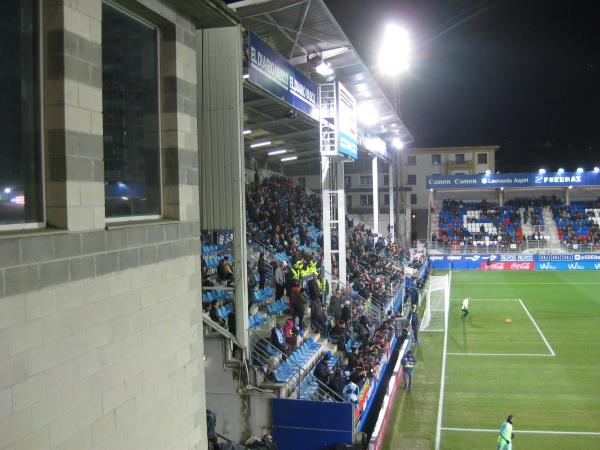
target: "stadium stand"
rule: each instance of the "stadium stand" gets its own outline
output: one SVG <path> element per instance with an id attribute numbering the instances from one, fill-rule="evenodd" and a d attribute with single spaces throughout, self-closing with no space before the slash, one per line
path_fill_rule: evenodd
<path id="1" fill-rule="evenodd" d="M 552 212 L 553 216 L 561 242 L 568 244 L 584 244 L 588 243 L 597 244 L 600 242 L 600 206 L 598 201 L 592 202 L 573 202 L 569 205 L 565 205 L 557 202 L 552 207 Z"/>

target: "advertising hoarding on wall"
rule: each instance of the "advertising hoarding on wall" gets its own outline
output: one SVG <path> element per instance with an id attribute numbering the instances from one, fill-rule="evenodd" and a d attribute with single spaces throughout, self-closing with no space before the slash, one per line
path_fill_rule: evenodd
<path id="1" fill-rule="evenodd" d="M 426 178 L 427 189 L 442 190 L 475 189 L 516 188 L 556 188 L 600 186 L 600 172 L 591 172 L 582 172 L 544 173 L 546 174 L 534 173 L 497 173 L 473 175 L 433 175 Z"/>
<path id="2" fill-rule="evenodd" d="M 249 31 L 249 51 L 248 74 L 251 82 L 277 97 L 316 120 L 319 120 L 319 113 L 316 85 L 311 81 L 300 71 L 286 61 L 283 57 L 254 34 Z"/>
<path id="3" fill-rule="evenodd" d="M 338 143 L 338 152 L 343 155 L 356 159 L 358 156 L 358 143 L 357 120 L 356 101 L 350 92 L 339 82 L 337 84 L 337 97 L 338 105 L 337 109 Z"/>
<path id="4" fill-rule="evenodd" d="M 485 270 L 489 271 L 500 270 L 540 270 L 544 271 L 555 270 L 600 270 L 600 253 L 575 253 L 573 254 L 433 254 L 428 256 L 432 269 L 473 270 Z"/>

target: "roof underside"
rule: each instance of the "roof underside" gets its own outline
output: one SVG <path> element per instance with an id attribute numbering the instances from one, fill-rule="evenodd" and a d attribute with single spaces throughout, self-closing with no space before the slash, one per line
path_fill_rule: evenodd
<path id="1" fill-rule="evenodd" d="M 253 32 L 318 84 L 324 82 L 314 70 L 314 61 L 308 62 L 318 56 L 324 58 L 335 69 L 336 77 L 352 94 L 358 103 L 369 101 L 379 114 L 379 122 L 375 130 L 365 130 L 380 134 L 397 135 L 404 143 L 412 142 L 412 137 L 374 77 L 357 53 L 335 19 L 322 0 L 247 0 L 232 3 L 245 29 Z M 280 131 L 292 137 L 286 137 L 284 144 L 295 137 L 299 142 L 291 142 L 289 146 L 304 144 L 314 152 L 318 152 L 318 138 L 316 122 L 304 117 L 292 123 L 281 119 L 283 105 L 267 107 L 269 95 L 265 93 L 261 102 L 252 95 L 247 87 L 244 93 L 247 123 L 248 127 L 254 130 L 258 127 L 252 124 L 268 122 L 269 132 L 277 133 Z M 314 130 L 309 132 L 304 122 L 304 118 L 309 125 Z M 291 108 L 287 106 L 286 113 Z"/>

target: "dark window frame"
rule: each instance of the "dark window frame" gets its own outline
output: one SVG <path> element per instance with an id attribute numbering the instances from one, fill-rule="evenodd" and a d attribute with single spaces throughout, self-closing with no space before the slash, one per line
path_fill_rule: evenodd
<path id="1" fill-rule="evenodd" d="M 417 184 L 417 178 L 416 174 L 407 174 L 407 180 L 406 184 L 410 186 L 416 186 Z M 414 182 L 410 182 L 413 180 L 414 178 Z"/>

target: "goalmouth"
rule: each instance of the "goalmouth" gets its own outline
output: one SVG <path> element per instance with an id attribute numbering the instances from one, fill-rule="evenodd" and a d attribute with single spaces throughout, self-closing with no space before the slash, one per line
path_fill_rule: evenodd
<path id="1" fill-rule="evenodd" d="M 446 315 L 449 309 L 450 293 L 450 274 L 436 276 L 430 276 L 429 281 L 429 286 L 426 292 L 426 305 L 420 329 L 422 331 L 443 332 L 446 328 Z"/>

